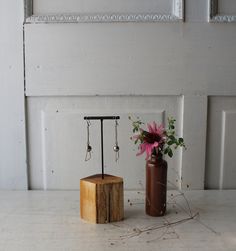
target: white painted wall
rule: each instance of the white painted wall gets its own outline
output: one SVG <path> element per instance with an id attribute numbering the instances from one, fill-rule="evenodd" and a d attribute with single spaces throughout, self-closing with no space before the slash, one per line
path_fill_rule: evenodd
<path id="1" fill-rule="evenodd" d="M 209 105 L 208 128 L 207 150 L 207 154 L 206 183 L 206 188 L 213 188 L 228 189 L 235 188 L 236 166 L 235 148 L 236 144 L 236 135 L 235 131 L 236 121 L 236 98 L 234 97 L 215 96 L 209 98 Z"/>
<path id="2" fill-rule="evenodd" d="M 172 1 L 159 0 L 139 1 L 137 5 L 132 4 L 126 8 L 117 1 L 112 6 L 108 6 L 105 0 L 99 0 L 107 7 L 100 10 L 100 5 L 91 1 L 40 1 L 34 0 L 34 14 L 45 15 L 42 19 L 38 16 L 31 19 L 25 24 L 26 66 L 26 86 L 28 125 L 29 171 L 30 187 L 37 189 L 77 189 L 81 177 L 96 171 L 95 163 L 100 163 L 100 158 L 96 152 L 91 163 L 83 163 L 84 154 L 83 150 L 84 140 L 83 115 L 89 113 L 117 113 L 122 115 L 120 141 L 124 148 L 127 138 L 128 123 L 125 119 L 129 113 L 141 113 L 146 118 L 160 119 L 160 111 L 164 111 L 166 115 L 175 115 L 178 121 L 178 131 L 186 140 L 188 147 L 186 152 L 178 152 L 175 160 L 170 163 L 170 170 L 177 170 L 176 175 L 182 177 L 182 184 L 177 181 L 179 187 L 194 189 L 202 189 L 206 183 L 207 188 L 236 188 L 233 182 L 236 178 L 235 168 L 236 158 L 231 148 L 235 145 L 235 138 L 230 135 L 235 123 L 236 77 L 236 23 L 208 23 L 209 15 L 208 0 L 185 0 L 185 23 L 180 23 L 181 17 L 176 18 L 177 23 L 141 23 L 59 23 L 29 23 L 39 20 L 53 20 L 54 16 L 47 16 L 49 12 L 63 12 L 70 13 L 82 10 L 83 15 L 87 12 L 112 12 L 117 10 L 118 13 L 132 12 L 139 13 L 145 3 L 144 13 L 153 10 L 169 21 L 173 21 L 173 11 Z M 0 188 L 27 189 L 23 75 L 23 1 L 1 1 L 0 16 L 1 21 L 0 94 L 1 119 L 0 144 Z M 144 160 L 137 160 L 132 151 L 126 151 L 116 169 L 112 162 L 112 155 L 107 157 L 107 166 L 113 173 L 126 177 L 126 188 L 132 189 L 140 188 L 139 181 L 144 179 Z M 219 10 L 210 21 L 235 21 L 236 1 L 210 0 L 219 3 Z M 175 177 L 169 172 L 170 182 L 176 182 Z M 113 135 L 113 127 L 107 128 L 108 135 Z M 94 146 L 98 145 L 99 140 L 95 133 Z M 181 3 L 181 0 L 175 0 L 173 3 Z M 113 144 L 110 137 L 107 144 Z"/>
<path id="3" fill-rule="evenodd" d="M 137 148 L 130 139 L 132 132 L 131 122 L 128 120 L 128 116 L 136 114 L 142 118 L 144 122 L 156 120 L 160 123 L 165 122 L 167 117 L 171 115 L 175 117 L 179 117 L 182 101 L 182 97 L 151 96 L 147 97 L 113 97 L 102 97 L 29 97 L 27 102 L 28 110 L 29 133 L 30 177 L 30 188 L 35 189 L 79 189 L 79 179 L 91 175 L 101 172 L 100 122 L 96 121 L 91 121 L 90 133 L 91 135 L 90 141 L 92 146 L 92 157 L 90 161 L 85 162 L 86 136 L 86 123 L 82 117 L 92 115 L 120 115 L 118 134 L 118 140 L 120 148 L 120 159 L 116 164 L 115 159 L 115 155 L 113 149 L 115 142 L 115 134 L 114 121 L 104 121 L 104 160 L 105 172 L 124 177 L 125 189 L 142 189 L 145 184 L 145 163 L 144 156 L 136 158 Z M 179 154 L 177 153 L 173 159 L 169 160 L 169 179 L 173 185 L 180 188 L 180 177 Z M 181 121 L 177 122 L 177 133 L 181 133 L 180 127 Z"/>
<path id="4" fill-rule="evenodd" d="M 23 19 L 24 10 L 23 1 L 16 1 L 0 0 L 0 189 L 27 189 L 26 158 L 25 129 L 24 96 L 24 83 L 23 60 Z"/>
<path id="5" fill-rule="evenodd" d="M 64 0 L 34 0 L 33 9 L 34 7 L 34 14 L 57 13 L 78 13 L 85 12 L 89 13 L 110 12 L 118 12 L 131 13 L 135 11 L 144 12 L 155 12 L 168 13 L 172 6 L 172 0 L 149 0 L 145 1 L 141 0 L 118 0 L 120 1 L 114 0 L 66 0 L 66 5 Z"/>
<path id="6" fill-rule="evenodd" d="M 85 125 L 83 118 L 84 114 L 116 113 L 121 115 L 121 145 L 129 147 L 121 157 L 120 163 L 115 168 L 110 152 L 106 163 L 108 170 L 125 178 L 125 186 L 129 189 L 139 189 L 139 181 L 144 181 L 144 159 L 137 160 L 128 142 L 128 124 L 127 117 L 129 113 L 141 113 L 144 117 L 159 120 L 159 115 L 154 111 L 164 111 L 166 115 L 174 115 L 178 121 L 178 133 L 185 138 L 188 148 L 186 152 L 179 151 L 175 160 L 169 162 L 169 180 L 179 187 L 193 189 L 211 188 L 236 188 L 232 181 L 236 176 L 234 169 L 236 158 L 228 149 L 234 145 L 235 138 L 230 136 L 230 131 L 234 126 L 236 109 L 233 100 L 226 108 L 234 110 L 227 113 L 224 130 L 218 125 L 223 123 L 215 102 L 211 102 L 211 96 L 222 96 L 223 102 L 230 94 L 235 101 L 236 91 L 235 81 L 236 77 L 236 23 L 216 24 L 207 22 L 210 16 L 208 0 L 185 0 L 185 23 L 102 23 L 85 23 L 55 24 L 52 16 L 48 16 L 49 12 L 59 13 L 64 12 L 68 13 L 81 10 L 84 14 L 98 11 L 99 5 L 81 1 L 69 1 L 65 4 L 61 0 L 59 5 L 55 5 L 55 1 L 35 1 L 34 14 L 45 14 L 44 18 L 36 17 L 25 25 L 26 47 L 26 94 L 28 98 L 30 166 L 30 187 L 40 189 L 77 189 L 79 178 L 97 172 L 97 165 L 100 166 L 100 158 L 97 152 L 90 163 L 84 163 Z M 218 1 L 219 7 L 220 20 L 224 20 L 223 15 L 228 15 L 228 21 L 236 12 L 236 1 Z M 160 14 L 172 13 L 171 2 L 161 0 L 160 10 L 156 1 L 155 12 Z M 99 12 L 109 12 L 113 6 L 118 14 L 125 11 L 114 4 Z M 99 138 L 94 131 L 94 146 L 99 145 Z M 150 0 L 145 2 L 146 6 L 145 12 L 149 12 L 148 6 L 154 3 Z M 214 148 L 216 136 L 222 148 Z M 139 5 L 131 5 L 136 13 L 140 12 Z M 43 19 L 52 20 L 52 24 L 43 24 Z M 113 134 L 113 127 L 107 127 L 109 135 Z M 223 157 L 212 161 L 215 154 Z M 37 24 L 30 23 L 32 20 L 42 22 Z M 210 117 L 216 113 L 217 119 Z M 112 137 L 108 141 L 112 145 Z M 210 154 L 206 159 L 206 152 Z M 224 187 L 222 183 L 224 173 Z M 213 127 L 218 129 L 210 131 Z M 105 4 L 105 0 L 99 2 Z M 171 170 L 175 170 L 174 176 Z M 222 175 L 213 176 L 217 173 Z M 225 13 L 230 9 L 230 13 Z"/>

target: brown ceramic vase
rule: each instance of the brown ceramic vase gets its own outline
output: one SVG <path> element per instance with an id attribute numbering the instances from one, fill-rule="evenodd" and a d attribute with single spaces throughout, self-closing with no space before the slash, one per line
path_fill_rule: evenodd
<path id="1" fill-rule="evenodd" d="M 147 159 L 146 168 L 146 214 L 152 216 L 162 216 L 165 214 L 166 210 L 166 202 L 167 180 L 167 163 L 164 159 L 163 161 L 162 155 L 152 155 L 150 159 L 148 161 Z"/>

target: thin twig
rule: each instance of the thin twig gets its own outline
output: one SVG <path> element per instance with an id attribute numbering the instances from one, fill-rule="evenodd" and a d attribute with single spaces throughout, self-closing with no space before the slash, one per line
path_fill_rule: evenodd
<path id="1" fill-rule="evenodd" d="M 176 221 L 167 223 L 166 225 L 162 225 L 154 227 L 148 227 L 144 229 L 136 228 L 134 228 L 132 232 L 129 234 L 125 235 L 121 235 L 120 237 L 123 241 L 123 239 L 128 239 L 136 236 L 140 236 L 142 234 L 146 232 L 162 229 L 167 227 L 174 226 L 179 224 L 184 223 L 195 218 L 195 217 L 199 215 L 198 213 L 197 213 L 193 215 L 193 216 Z"/>

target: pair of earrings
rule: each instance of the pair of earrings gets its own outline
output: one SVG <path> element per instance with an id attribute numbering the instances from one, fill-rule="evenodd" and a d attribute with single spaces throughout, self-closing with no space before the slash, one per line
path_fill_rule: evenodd
<path id="1" fill-rule="evenodd" d="M 91 126 L 91 123 L 88 119 L 87 121 L 87 143 L 86 152 L 85 161 L 87 161 L 91 159 L 91 154 L 92 148 L 90 144 L 90 131 L 89 127 Z M 115 161 L 117 162 L 119 158 L 119 151 L 120 149 L 118 143 L 118 122 L 119 121 L 115 120 L 115 144 L 113 148 L 113 149 L 115 153 Z"/>

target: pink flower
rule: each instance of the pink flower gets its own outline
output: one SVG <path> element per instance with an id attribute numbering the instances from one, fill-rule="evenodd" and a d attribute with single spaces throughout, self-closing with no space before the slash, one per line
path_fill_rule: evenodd
<path id="1" fill-rule="evenodd" d="M 147 124 L 148 130 L 148 132 L 143 130 L 141 132 L 142 136 L 138 135 L 135 135 L 134 138 L 135 139 L 143 138 L 143 142 L 139 145 L 139 150 L 141 150 L 137 153 L 137 157 L 145 152 L 146 152 L 146 160 L 151 156 L 154 149 L 156 150 L 156 153 L 158 153 L 158 148 L 161 146 L 165 139 L 165 130 L 162 124 L 158 126 L 155 121 L 151 124 Z"/>
<path id="2" fill-rule="evenodd" d="M 138 156 L 142 154 L 146 151 L 146 160 L 150 157 L 154 148 L 158 149 L 159 144 L 160 143 L 156 142 L 152 144 L 144 142 L 145 143 L 141 143 L 139 146 L 140 152 L 135 155 Z"/>
<path id="3" fill-rule="evenodd" d="M 162 138 L 164 137 L 164 134 L 165 130 L 163 124 L 160 124 L 159 127 L 155 121 L 154 120 L 152 124 L 147 124 L 149 132 L 150 133 L 158 135 Z"/>

